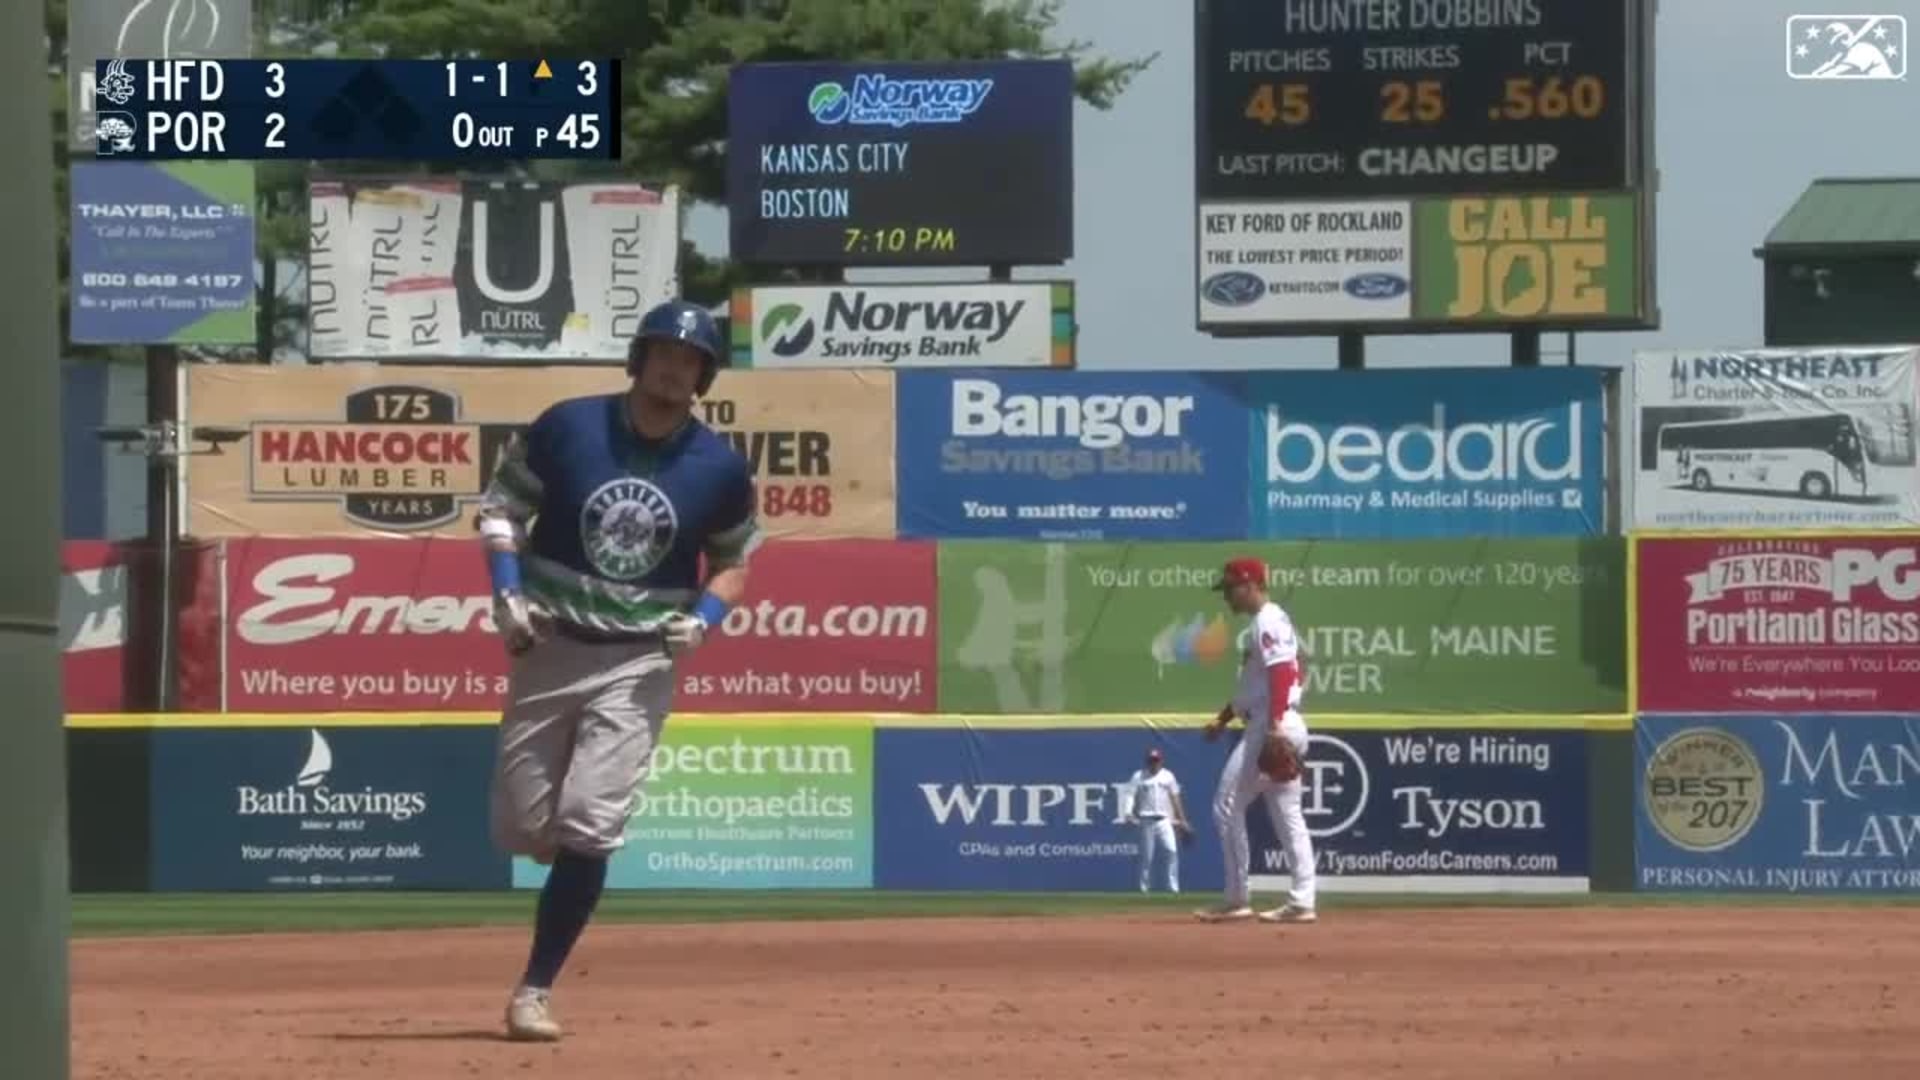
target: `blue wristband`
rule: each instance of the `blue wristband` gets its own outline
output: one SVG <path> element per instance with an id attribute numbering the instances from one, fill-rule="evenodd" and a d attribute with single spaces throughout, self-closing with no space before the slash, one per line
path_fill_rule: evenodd
<path id="1" fill-rule="evenodd" d="M 487 552 L 487 562 L 490 579 L 495 592 L 520 592 L 522 583 L 517 552 L 497 550 L 490 548 Z"/>
<path id="2" fill-rule="evenodd" d="M 709 627 L 719 626 L 730 610 L 730 605 L 711 593 L 704 593 L 693 609 L 693 614 L 704 622 Z"/>

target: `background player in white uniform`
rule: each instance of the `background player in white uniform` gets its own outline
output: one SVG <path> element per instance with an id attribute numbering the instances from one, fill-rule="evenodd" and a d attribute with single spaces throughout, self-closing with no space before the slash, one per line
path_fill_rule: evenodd
<path id="1" fill-rule="evenodd" d="M 1144 766 L 1130 777 L 1123 814 L 1127 823 L 1137 826 L 1141 848 L 1138 887 L 1141 892 L 1150 892 L 1152 875 L 1157 853 L 1165 852 L 1167 886 L 1170 893 L 1179 893 L 1179 836 L 1191 832 L 1176 775 L 1164 765 L 1161 750 L 1149 749 Z"/>
<path id="2" fill-rule="evenodd" d="M 1235 696 L 1206 728 L 1208 742 L 1217 739 L 1235 714 L 1244 718 L 1244 736 L 1227 757 L 1212 809 L 1221 838 L 1225 876 L 1224 903 L 1194 914 L 1205 921 L 1231 921 L 1253 917 L 1249 885 L 1250 859 L 1245 813 L 1256 798 L 1265 805 L 1279 842 L 1289 853 L 1292 886 L 1286 904 L 1258 915 L 1263 922 L 1315 922 L 1316 880 L 1313 846 L 1303 815 L 1303 764 L 1310 737 L 1299 707 L 1304 692 L 1297 636 L 1289 616 L 1267 594 L 1268 571 L 1262 559 L 1243 557 L 1226 562 L 1219 586 L 1231 611 L 1253 617 Z"/>
<path id="3" fill-rule="evenodd" d="M 747 556 L 759 538 L 751 470 L 726 439 L 691 416 L 694 399 L 707 392 L 727 354 L 714 320 L 699 306 L 675 300 L 648 311 L 630 348 L 628 391 L 563 400 L 547 408 L 502 453 L 478 517 L 495 598 L 494 621 L 513 659 L 491 793 L 492 833 L 500 848 L 551 866 L 540 895 L 528 963 L 506 1009 L 507 1035 L 513 1039 L 551 1041 L 562 1034 L 549 1012 L 549 992 L 600 900 L 610 856 L 624 845 L 626 826 L 674 698 L 676 655 L 697 646 L 744 595 Z"/>

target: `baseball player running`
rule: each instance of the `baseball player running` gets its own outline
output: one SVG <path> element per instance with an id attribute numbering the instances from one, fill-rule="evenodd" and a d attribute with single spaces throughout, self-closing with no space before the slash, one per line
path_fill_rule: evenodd
<path id="1" fill-rule="evenodd" d="M 1289 852 L 1292 885 L 1285 905 L 1258 915 L 1265 922 L 1300 923 L 1316 921 L 1315 866 L 1313 847 L 1302 809 L 1302 764 L 1310 736 L 1299 709 L 1303 694 L 1298 642 L 1290 616 L 1267 595 L 1268 567 L 1259 558 L 1241 557 L 1227 561 L 1218 586 L 1232 612 L 1253 617 L 1236 693 L 1204 730 L 1207 741 L 1217 740 L 1235 714 L 1245 718 L 1244 734 L 1223 767 L 1212 811 L 1221 837 L 1225 874 L 1224 903 L 1195 913 L 1203 921 L 1233 921 L 1252 917 L 1249 883 L 1250 859 L 1245 812 L 1256 798 L 1265 804 L 1279 841 Z"/>
<path id="2" fill-rule="evenodd" d="M 1177 834 L 1191 833 L 1177 779 L 1172 771 L 1164 766 L 1162 753 L 1158 748 L 1148 750 L 1144 767 L 1133 774 L 1129 782 L 1123 814 L 1125 822 L 1138 828 L 1141 847 L 1138 882 L 1139 891 L 1151 892 L 1152 872 L 1158 850 L 1165 852 L 1167 887 L 1170 893 L 1179 893 L 1179 851 Z"/>
<path id="3" fill-rule="evenodd" d="M 693 398 L 706 394 L 727 354 L 712 317 L 695 305 L 675 301 L 647 312 L 627 356 L 631 385 L 626 392 L 562 400 L 544 411 L 503 451 L 477 517 L 494 595 L 494 621 L 513 660 L 491 791 L 491 830 L 498 846 L 551 867 L 537 904 L 530 957 L 505 1013 L 508 1038 L 552 1042 L 563 1034 L 549 1010 L 549 992 L 598 904 L 611 855 L 624 845 L 626 825 L 674 697 L 676 655 L 697 647 L 744 594 L 747 558 L 759 539 L 751 469 L 727 441 L 692 416 Z"/>

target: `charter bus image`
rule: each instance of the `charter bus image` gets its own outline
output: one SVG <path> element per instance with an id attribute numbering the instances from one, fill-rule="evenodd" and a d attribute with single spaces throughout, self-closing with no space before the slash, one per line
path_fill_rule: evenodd
<path id="1" fill-rule="evenodd" d="M 1775 491 L 1815 498 L 1860 497 L 1894 494 L 1883 489 L 1879 467 L 1902 463 L 1890 460 L 1861 429 L 1850 413 L 1830 413 L 1808 416 L 1763 417 L 1664 424 L 1658 436 L 1662 475 L 1701 492 L 1718 488 Z"/>

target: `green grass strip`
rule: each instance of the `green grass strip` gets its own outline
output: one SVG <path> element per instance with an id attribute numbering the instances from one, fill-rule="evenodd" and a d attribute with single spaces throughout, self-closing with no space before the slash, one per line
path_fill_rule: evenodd
<path id="1" fill-rule="evenodd" d="M 536 894 L 528 890 L 496 893 L 96 894 L 76 896 L 72 906 L 72 935 L 77 938 L 146 935 L 327 932 L 529 925 Z M 1130 914 L 1177 917 L 1217 899 L 1213 894 L 1051 893 L 935 893 L 794 890 L 777 892 L 717 891 L 704 892 L 654 891 L 608 893 L 596 918 L 602 923 L 693 923 L 943 917 L 1023 917 Z M 1535 908 L 1862 905 L 1914 905 L 1920 897 L 1906 895 L 1850 894 L 1793 895 L 1608 893 L 1604 894 L 1335 894 L 1322 897 L 1322 911 L 1381 909 Z"/>

